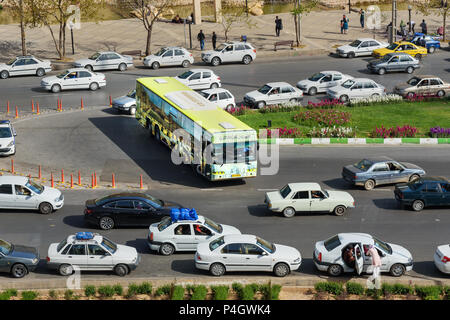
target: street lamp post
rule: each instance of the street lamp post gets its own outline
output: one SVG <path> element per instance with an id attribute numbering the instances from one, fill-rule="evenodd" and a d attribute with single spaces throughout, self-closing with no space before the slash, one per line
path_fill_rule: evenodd
<path id="1" fill-rule="evenodd" d="M 349 11 L 349 15 L 351 12 L 351 0 L 348 1 Z"/>
<path id="2" fill-rule="evenodd" d="M 248 0 L 245 1 L 246 9 L 246 15 L 248 18 Z"/>
<path id="3" fill-rule="evenodd" d="M 409 19 L 409 32 L 410 34 L 412 30 L 411 21 L 412 21 L 411 16 L 412 6 L 410 5 L 408 5 Z"/>
<path id="4" fill-rule="evenodd" d="M 69 22 L 69 27 L 71 34 L 71 41 L 72 51 L 72 55 L 76 54 L 74 52 L 74 46 L 73 31 L 74 25 L 72 21 Z"/>
<path id="5" fill-rule="evenodd" d="M 190 45 L 190 49 L 192 49 L 192 36 L 191 29 L 192 19 L 190 15 L 187 19 L 187 20 L 189 27 L 189 35 Z"/>

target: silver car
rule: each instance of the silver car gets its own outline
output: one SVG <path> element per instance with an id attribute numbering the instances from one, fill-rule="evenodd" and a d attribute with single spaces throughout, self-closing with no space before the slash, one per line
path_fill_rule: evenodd
<path id="1" fill-rule="evenodd" d="M 122 55 L 118 53 L 114 52 L 97 52 L 90 57 L 86 59 L 81 59 L 74 62 L 73 66 L 77 68 L 85 68 L 91 71 L 98 70 L 115 70 L 124 71 L 128 68 L 133 66 L 133 58 L 128 55 Z"/>
<path id="2" fill-rule="evenodd" d="M 337 55 L 341 57 L 353 58 L 357 56 L 372 56 L 373 50 L 388 47 L 389 43 L 370 38 L 362 38 L 353 41 L 352 43 L 338 47 L 336 50 Z"/>
<path id="3" fill-rule="evenodd" d="M 358 275 L 362 273 L 372 273 L 372 258 L 368 255 L 366 255 L 370 245 L 373 245 L 377 250 L 381 259 L 381 263 L 380 272 L 388 272 L 393 276 L 398 277 L 402 275 L 407 271 L 411 271 L 413 267 L 413 259 L 411 253 L 403 247 L 395 244 L 385 242 L 365 233 L 340 233 L 324 241 L 316 242 L 313 257 L 314 264 L 318 270 L 326 272 L 332 276 L 338 276 L 343 273 L 356 272 Z M 346 250 L 350 250 L 354 258 L 354 261 L 346 261 Z"/>
<path id="4" fill-rule="evenodd" d="M 144 59 L 143 64 L 148 67 L 155 69 L 157 69 L 161 66 L 181 66 L 185 68 L 189 67 L 190 65 L 194 63 L 194 59 L 192 54 L 184 48 L 180 47 L 163 47 L 155 54 L 146 56 Z"/>
<path id="5" fill-rule="evenodd" d="M 220 77 L 215 74 L 212 70 L 208 69 L 191 69 L 175 77 L 176 79 L 190 88 L 194 90 L 205 89 L 213 89 L 221 87 L 221 81 Z"/>
<path id="6" fill-rule="evenodd" d="M 149 226 L 148 244 L 150 249 L 156 251 L 163 255 L 170 255 L 177 251 L 195 251 L 200 242 L 211 240 L 215 237 L 231 234 L 241 234 L 241 232 L 235 227 L 227 225 L 219 224 L 201 215 L 195 220 L 180 220 L 175 222 L 169 217 L 164 217 L 160 223 L 153 224 Z"/>
<path id="7" fill-rule="evenodd" d="M 249 92 L 244 96 L 244 103 L 252 107 L 256 107 L 260 109 L 268 105 L 274 105 L 290 103 L 295 103 L 303 99 L 303 94 L 302 90 L 294 87 L 288 83 L 284 82 L 275 82 L 271 83 L 268 83 L 261 87 L 260 89 Z"/>
<path id="8" fill-rule="evenodd" d="M 41 77 L 52 70 L 51 62 L 48 60 L 41 60 L 31 55 L 26 56 L 19 56 L 13 59 L 6 63 L 0 63 L 0 79 L 6 79 L 11 76 L 28 75 L 35 75 Z"/>
<path id="9" fill-rule="evenodd" d="M 385 87 L 368 78 L 356 78 L 354 79 L 350 79 L 338 86 L 333 87 L 327 90 L 327 96 L 333 99 L 339 99 L 341 102 L 346 103 L 351 99 L 358 98 L 376 98 L 386 95 L 386 91 Z"/>
<path id="10" fill-rule="evenodd" d="M 125 111 L 129 113 L 130 115 L 134 115 L 136 110 L 136 91 L 135 89 L 131 89 L 127 94 L 127 95 L 116 98 L 112 100 L 112 106 L 115 110 L 120 111 Z"/>

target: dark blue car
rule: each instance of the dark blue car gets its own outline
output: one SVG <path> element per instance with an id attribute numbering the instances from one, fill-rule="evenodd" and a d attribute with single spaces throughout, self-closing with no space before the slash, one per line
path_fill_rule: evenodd
<path id="1" fill-rule="evenodd" d="M 430 53 L 434 53 L 436 49 L 438 49 L 441 47 L 439 37 L 435 37 L 428 35 L 426 35 L 422 33 L 416 32 L 410 42 L 423 47 L 427 48 L 428 52 Z"/>
<path id="2" fill-rule="evenodd" d="M 422 177 L 409 183 L 397 185 L 394 191 L 395 197 L 397 201 L 404 205 L 411 206 L 414 211 L 419 211 L 428 206 L 450 206 L 450 183 L 446 178 L 440 177 Z"/>

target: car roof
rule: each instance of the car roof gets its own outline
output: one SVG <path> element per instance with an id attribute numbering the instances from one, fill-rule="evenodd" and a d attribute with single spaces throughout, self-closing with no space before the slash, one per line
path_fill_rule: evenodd
<path id="1" fill-rule="evenodd" d="M 290 183 L 288 184 L 291 189 L 295 191 L 308 190 L 317 189 L 321 190 L 322 189 L 319 183 Z"/>
<path id="2" fill-rule="evenodd" d="M 9 175 L 2 175 L 4 176 L 0 176 L 0 184 L 24 184 L 28 181 L 28 177 L 17 176 Z"/>
<path id="3" fill-rule="evenodd" d="M 386 56 L 402 55 L 409 56 L 410 56 L 408 53 L 404 52 L 389 52 L 391 53 L 387 53 Z"/>
<path id="4" fill-rule="evenodd" d="M 190 219 L 182 220 L 178 220 L 172 224 L 192 223 L 201 222 L 199 223 L 204 224 L 205 221 L 205 217 L 201 215 L 198 215 L 198 219 L 194 220 L 188 220 Z"/>
<path id="5" fill-rule="evenodd" d="M 365 233 L 339 233 L 338 236 L 341 242 L 341 243 L 348 242 L 358 242 L 362 240 L 362 239 L 371 240 L 374 238 L 369 234 Z"/>
<path id="6" fill-rule="evenodd" d="M 33 55 L 23 55 L 15 57 L 18 59 L 27 58 L 35 58 L 35 56 Z"/>
<path id="7" fill-rule="evenodd" d="M 318 72 L 320 73 L 325 74 L 331 74 L 336 73 L 343 74 L 339 71 L 327 70 L 323 71 Z"/>
<path id="8" fill-rule="evenodd" d="M 67 243 L 73 243 L 75 242 L 93 244 L 98 244 L 102 243 L 104 237 L 97 233 L 93 233 L 94 237 L 92 239 L 86 240 L 82 240 L 76 239 L 76 235 L 75 234 L 67 236 Z"/>
<path id="9" fill-rule="evenodd" d="M 356 82 L 357 81 L 365 81 L 376 82 L 372 79 L 366 78 L 353 78 L 355 79 L 350 79 Z"/>
<path id="10" fill-rule="evenodd" d="M 214 74 L 216 74 L 210 69 L 197 68 L 195 69 L 190 69 L 187 71 L 198 72 L 210 72 Z"/>
<path id="11" fill-rule="evenodd" d="M 243 234 L 234 234 L 232 235 L 225 235 L 224 238 L 225 243 L 234 242 L 241 242 L 252 243 L 256 243 L 256 237 L 255 235 Z"/>
<path id="12" fill-rule="evenodd" d="M 359 38 L 355 40 L 364 41 L 375 41 L 379 43 L 380 43 L 384 42 L 376 39 L 370 38 Z"/>
<path id="13" fill-rule="evenodd" d="M 118 52 L 112 51 L 97 51 L 98 53 L 103 54 L 107 54 L 111 53 L 120 54 Z"/>
<path id="14" fill-rule="evenodd" d="M 11 125 L 11 121 L 9 120 L 0 120 L 0 126 L 3 127 L 10 127 Z"/>
<path id="15" fill-rule="evenodd" d="M 222 88 L 213 88 L 215 89 L 210 89 L 202 90 L 202 92 L 204 92 L 208 94 L 218 93 L 223 92 L 230 92 L 226 89 Z"/>
<path id="16" fill-rule="evenodd" d="M 79 67 L 81 68 L 76 68 L 64 69 L 67 71 L 72 72 L 87 71 L 95 74 L 95 72 L 92 72 L 85 68 Z"/>
<path id="17" fill-rule="evenodd" d="M 124 193 L 119 193 L 111 194 L 102 198 L 104 201 L 108 201 L 117 199 L 122 198 L 147 198 L 146 194 L 145 193 L 133 192 L 122 192 Z"/>
<path id="18" fill-rule="evenodd" d="M 431 78 L 439 78 L 440 80 L 440 77 L 432 75 L 417 75 L 414 77 L 422 79 Z"/>
<path id="19" fill-rule="evenodd" d="M 377 162 L 394 161 L 396 161 L 386 156 L 375 156 L 377 157 L 372 157 L 364 158 L 364 159 L 375 163 Z"/>
<path id="20" fill-rule="evenodd" d="M 447 183 L 450 181 L 446 178 L 441 176 L 423 176 L 419 178 L 422 179 L 420 180 L 427 182 L 441 182 L 443 181 Z"/>
<path id="21" fill-rule="evenodd" d="M 291 86 L 291 87 L 293 86 L 286 82 L 270 82 L 272 83 L 267 83 L 265 84 L 272 87 L 277 86 Z"/>

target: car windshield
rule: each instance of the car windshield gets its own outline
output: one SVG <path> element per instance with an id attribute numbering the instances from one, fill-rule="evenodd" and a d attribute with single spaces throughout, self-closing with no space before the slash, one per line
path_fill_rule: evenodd
<path id="1" fill-rule="evenodd" d="M 323 73 L 317 73 L 315 74 L 309 78 L 308 79 L 308 80 L 313 81 L 315 82 L 319 80 L 325 76 Z"/>
<path id="2" fill-rule="evenodd" d="M 67 243 L 67 239 L 65 239 L 59 243 L 57 247 L 57 252 L 59 252 L 65 247 Z"/>
<path id="3" fill-rule="evenodd" d="M 214 50 L 217 51 L 221 51 L 228 45 L 224 44 L 221 44 Z"/>
<path id="4" fill-rule="evenodd" d="M 166 48 L 162 48 L 154 55 L 156 56 L 160 56 L 165 53 L 167 49 Z"/>
<path id="5" fill-rule="evenodd" d="M 386 47 L 387 49 L 391 50 L 395 50 L 397 47 L 399 45 L 394 43 Z"/>
<path id="6" fill-rule="evenodd" d="M 205 220 L 204 224 L 217 233 L 222 233 L 223 229 L 221 225 L 216 223 L 213 221 L 207 218 L 205 218 Z"/>
<path id="7" fill-rule="evenodd" d="M 416 190 L 420 189 L 420 188 L 423 184 L 424 183 L 422 179 L 420 178 L 416 179 L 415 179 L 407 184 L 410 189 L 415 191 Z"/>
<path id="8" fill-rule="evenodd" d="M 187 71 L 182 74 L 178 76 L 178 78 L 185 79 L 186 79 L 191 76 L 194 72 L 190 71 Z"/>
<path id="9" fill-rule="evenodd" d="M 204 98 L 208 99 L 209 95 L 210 94 L 201 91 L 199 92 Z"/>
<path id="10" fill-rule="evenodd" d="M 91 60 L 95 60 L 100 56 L 100 52 L 99 54 L 98 52 L 94 54 L 90 57 L 88 58 Z"/>
<path id="11" fill-rule="evenodd" d="M 357 40 L 356 40 L 349 44 L 351 47 L 358 47 L 361 43 L 361 41 Z"/>
<path id="12" fill-rule="evenodd" d="M 290 189 L 289 185 L 287 185 L 283 187 L 280 191 L 281 196 L 284 198 L 286 198 L 291 192 L 291 187 Z"/>
<path id="13" fill-rule="evenodd" d="M 147 199 L 151 201 L 154 206 L 159 208 L 164 206 L 164 202 L 163 201 L 158 199 L 154 197 L 149 194 L 145 194 L 145 196 Z"/>
<path id="14" fill-rule="evenodd" d="M 385 252 L 389 252 L 387 253 L 392 254 L 392 249 L 389 244 L 386 243 L 374 237 L 373 238 L 375 247 L 377 247 L 384 251 Z"/>
<path id="15" fill-rule="evenodd" d="M 30 179 L 28 179 L 27 184 L 26 182 L 25 186 L 30 189 L 34 192 L 38 194 L 40 194 L 44 191 L 44 187 L 41 185 L 37 183 Z"/>
<path id="16" fill-rule="evenodd" d="M 136 90 L 134 89 L 132 89 L 127 93 L 127 97 L 134 98 L 135 98 L 136 92 Z"/>
<path id="17" fill-rule="evenodd" d="M 69 72 L 69 70 L 65 70 L 65 71 L 58 75 L 57 74 L 57 78 L 61 79 L 65 77 Z"/>
<path id="18" fill-rule="evenodd" d="M 12 137 L 12 135 L 11 131 L 9 127 L 0 127 L 0 138 L 8 138 Z"/>
<path id="19" fill-rule="evenodd" d="M 391 58 L 393 56 L 387 55 L 385 55 L 381 60 L 381 61 L 386 62 L 388 62 Z"/>
<path id="20" fill-rule="evenodd" d="M 266 94 L 273 88 L 267 85 L 265 85 L 259 89 L 258 88 L 258 92 L 259 92 L 263 94 Z"/>
<path id="21" fill-rule="evenodd" d="M 355 82 L 356 81 L 354 81 L 350 79 L 346 81 L 342 84 L 342 87 L 349 89 L 351 87 L 352 87 Z"/>
<path id="22" fill-rule="evenodd" d="M 216 249 L 224 244 L 224 236 L 221 237 L 210 242 L 209 247 L 211 251 L 215 250 Z"/>
<path id="23" fill-rule="evenodd" d="M 113 254 L 115 253 L 117 249 L 117 245 L 115 243 L 108 239 L 104 237 L 103 238 L 102 245 L 106 248 Z"/>
<path id="24" fill-rule="evenodd" d="M 422 79 L 415 77 L 414 77 L 407 81 L 408 84 L 412 86 L 416 86 L 420 81 Z"/>
<path id="25" fill-rule="evenodd" d="M 7 65 L 11 65 L 18 59 L 15 58 L 11 60 L 6 63 Z"/>
<path id="26" fill-rule="evenodd" d="M 367 171 L 373 164 L 373 162 L 366 159 L 364 159 L 359 162 L 353 165 L 355 167 L 363 171 Z"/>
<path id="27" fill-rule="evenodd" d="M 12 253 L 13 245 L 1 239 L 0 240 L 0 252 L 4 254 L 4 255 L 8 255 L 11 251 Z"/>
<path id="28" fill-rule="evenodd" d="M 276 248 L 274 244 L 267 241 L 261 238 L 257 237 L 256 238 L 256 243 L 260 246 L 267 251 L 271 253 L 274 253 Z"/>
<path id="29" fill-rule="evenodd" d="M 158 225 L 158 230 L 161 231 L 165 230 L 166 228 L 172 224 L 172 219 L 168 216 L 164 216 Z"/>

